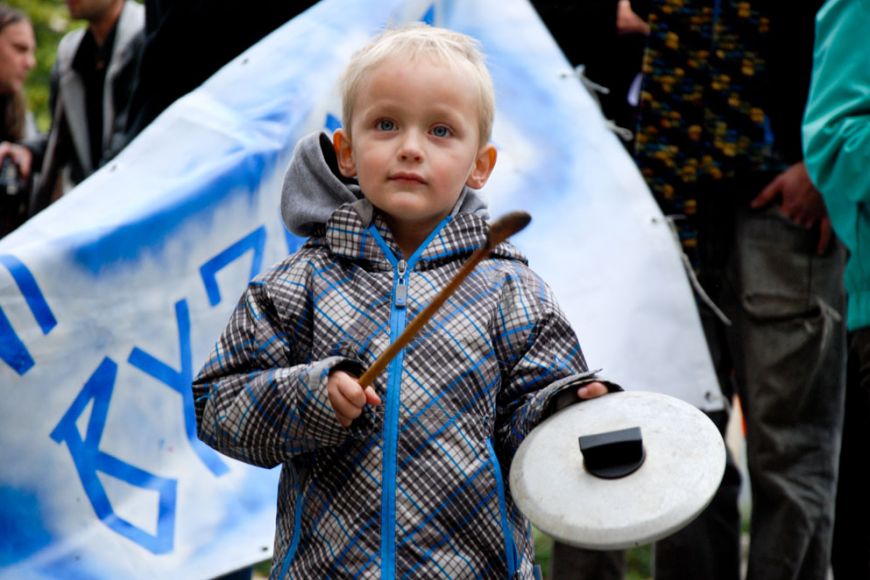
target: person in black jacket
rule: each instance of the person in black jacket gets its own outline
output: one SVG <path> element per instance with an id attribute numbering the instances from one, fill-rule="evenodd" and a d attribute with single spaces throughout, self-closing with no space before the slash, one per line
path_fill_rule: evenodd
<path id="1" fill-rule="evenodd" d="M 35 174 L 29 208 L 30 215 L 37 213 L 64 194 L 70 185 L 74 186 L 94 172 L 110 158 L 109 149 L 115 135 L 124 124 L 133 76 L 138 62 L 144 13 L 142 6 L 131 0 L 83 0 L 69 5 L 71 17 L 86 22 L 88 26 L 70 31 L 60 41 L 51 77 L 50 106 L 52 110 L 52 124 L 48 133 L 17 143 L 3 143 L 18 164 L 22 177 L 26 179 Z"/>
<path id="2" fill-rule="evenodd" d="M 237 2 L 226 0 L 145 0 L 145 43 L 124 134 L 112 145 L 115 151 L 121 150 L 165 109 L 176 100 L 196 88 L 227 63 L 275 29 L 316 3 L 316 0 L 259 0 L 243 8 Z"/>

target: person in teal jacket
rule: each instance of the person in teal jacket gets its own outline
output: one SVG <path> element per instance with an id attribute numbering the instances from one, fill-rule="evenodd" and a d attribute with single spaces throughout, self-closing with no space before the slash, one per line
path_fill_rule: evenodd
<path id="1" fill-rule="evenodd" d="M 811 91 L 805 114 L 803 130 L 806 167 L 813 181 L 822 194 L 835 232 L 851 253 L 845 272 L 845 285 L 848 296 L 847 325 L 849 332 L 849 365 L 847 378 L 846 407 L 843 431 L 832 559 L 835 578 L 870 578 L 870 530 L 865 526 L 870 514 L 870 499 L 866 494 L 870 480 L 861 464 L 867 453 L 867 443 L 870 439 L 870 213 L 866 210 L 870 197 L 870 53 L 867 49 L 866 31 L 870 21 L 870 0 L 829 0 L 818 14 Z"/>

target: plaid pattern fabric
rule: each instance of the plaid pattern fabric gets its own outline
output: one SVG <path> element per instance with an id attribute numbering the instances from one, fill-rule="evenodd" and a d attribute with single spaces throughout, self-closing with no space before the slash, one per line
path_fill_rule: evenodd
<path id="1" fill-rule="evenodd" d="M 553 397 L 575 384 L 568 377 L 591 381 L 577 339 L 545 283 L 526 266 L 525 259 L 508 243 L 501 244 L 475 271 L 403 352 L 393 426 L 387 423 L 392 366 L 374 385 L 385 404 L 367 408 L 348 430 L 336 421 L 325 390 L 329 370 L 346 360 L 369 366 L 390 342 L 398 248 L 379 216 L 370 228 L 349 205 L 334 212 L 323 237 L 313 238 L 300 250 L 251 283 L 193 387 L 200 438 L 223 453 L 264 468 L 282 464 L 273 577 L 507 577 L 532 577 L 533 549 L 529 525 L 512 502 L 506 483 L 510 460 L 525 435 L 543 418 Z M 478 215 L 464 213 L 451 217 L 422 250 L 408 260 L 407 321 L 412 320 L 451 279 L 471 252 L 485 242 L 486 224 Z M 382 570 L 386 532 L 395 534 L 394 569 Z M 394 489 L 395 510 L 382 506 L 382 499 Z M 385 464 L 395 464 L 395 480 L 384 480 Z"/>

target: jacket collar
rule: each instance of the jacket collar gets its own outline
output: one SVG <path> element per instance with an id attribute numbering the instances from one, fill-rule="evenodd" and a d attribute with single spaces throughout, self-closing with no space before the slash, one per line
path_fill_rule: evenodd
<path id="1" fill-rule="evenodd" d="M 362 199 L 342 206 L 328 219 L 322 239 L 334 256 L 348 260 L 365 263 L 367 269 L 383 270 L 392 269 L 392 265 L 401 257 L 410 258 L 402 255 L 396 242 L 383 219 L 367 200 Z M 427 269 L 455 260 L 464 260 L 477 249 L 485 245 L 488 228 L 485 214 L 456 211 L 448 216 L 416 253 L 409 266 L 413 268 Z M 504 242 L 494 249 L 492 257 L 513 260 L 527 263 L 527 258 L 509 242 Z"/>

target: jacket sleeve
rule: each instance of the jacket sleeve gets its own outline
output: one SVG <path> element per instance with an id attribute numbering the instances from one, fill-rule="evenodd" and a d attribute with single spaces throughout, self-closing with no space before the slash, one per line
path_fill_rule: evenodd
<path id="1" fill-rule="evenodd" d="M 502 385 L 497 402 L 496 439 L 503 460 L 508 463 L 524 438 L 539 423 L 553 412 L 566 398 L 573 403 L 576 389 L 585 383 L 600 379 L 588 369 L 576 336 L 548 286 L 528 269 L 518 268 L 515 276 L 511 276 L 506 283 L 497 319 L 495 336 L 497 353 L 502 367 Z"/>
<path id="2" fill-rule="evenodd" d="M 330 371 L 338 365 L 353 363 L 339 356 L 309 362 L 310 338 L 310 317 L 307 293 L 302 285 L 283 281 L 274 295 L 280 295 L 280 311 L 271 295 L 269 282 L 255 281 L 250 284 L 206 363 L 194 381 L 193 386 L 198 433 L 201 440 L 228 456 L 259 466 L 270 467 L 287 461 L 292 457 L 342 443 L 350 437 L 365 437 L 372 429 L 372 415 L 366 411 L 348 430 L 340 426 L 328 401 L 326 382 Z"/>
<path id="3" fill-rule="evenodd" d="M 807 169 L 814 183 L 824 196 L 835 229 L 847 244 L 854 238 L 855 216 L 858 211 L 857 204 L 870 202 L 870 87 L 870 53 L 867 49 L 866 30 L 870 22 L 870 0 L 829 0 L 821 10 L 818 20 L 812 85 L 803 125 L 805 157 Z"/>

